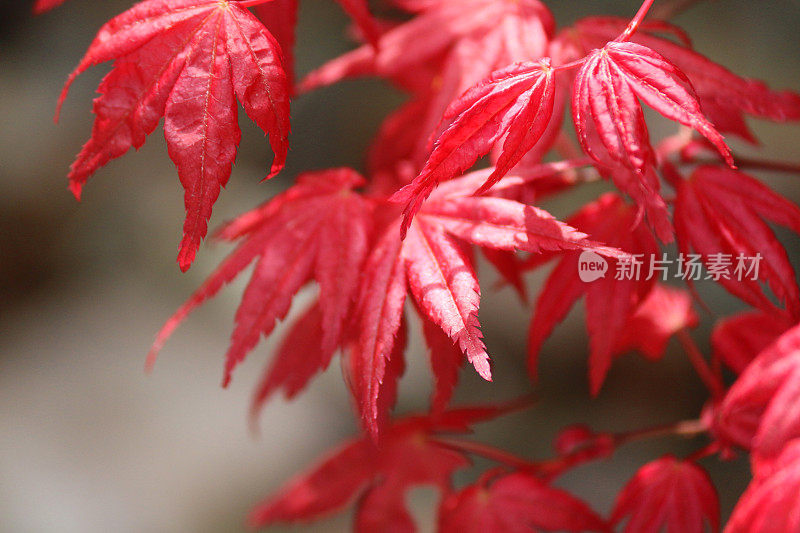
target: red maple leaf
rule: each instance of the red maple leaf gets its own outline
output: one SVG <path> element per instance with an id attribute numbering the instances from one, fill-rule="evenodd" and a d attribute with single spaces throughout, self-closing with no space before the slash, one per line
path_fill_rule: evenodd
<path id="1" fill-rule="evenodd" d="M 647 294 L 653 284 L 644 274 L 635 279 L 615 279 L 619 268 L 617 260 L 610 261 L 605 276 L 588 283 L 579 279 L 579 253 L 566 253 L 559 261 L 549 275 L 538 297 L 529 331 L 528 365 L 531 376 L 536 377 L 539 352 L 544 341 L 582 295 L 586 295 L 586 323 L 590 338 L 591 350 L 589 361 L 590 389 L 594 395 L 599 391 L 613 359 L 621 344 L 627 344 L 624 337 L 628 323 L 637 305 Z M 631 254 L 652 257 L 658 248 L 652 234 L 645 226 L 637 223 L 637 212 L 617 195 L 605 194 L 576 213 L 568 223 L 596 239 L 609 244 Z"/>
<path id="2" fill-rule="evenodd" d="M 612 41 L 588 56 L 576 77 L 572 106 L 572 113 L 579 140 L 585 152 L 610 174 L 616 185 L 647 209 L 648 217 L 662 241 L 669 242 L 672 238 L 666 206 L 659 196 L 659 182 L 653 171 L 655 159 L 643 113 L 639 100 L 643 101 L 664 116 L 700 132 L 718 149 L 729 165 L 734 165 L 729 150 L 721 136 L 703 114 L 690 82 L 680 70 L 656 52 L 637 43 Z"/>
<path id="3" fill-rule="evenodd" d="M 522 250 L 532 252 L 567 250 L 591 250 L 613 257 L 620 257 L 619 251 L 588 240 L 586 235 L 555 219 L 545 211 L 504 198 L 463 196 L 463 190 L 473 184 L 475 177 L 468 175 L 441 188 L 426 202 L 403 240 L 399 231 L 402 216 L 388 224 L 374 246 L 366 265 L 358 312 L 361 317 L 359 342 L 354 356 L 365 360 L 361 367 L 367 374 L 362 390 L 356 392 L 363 420 L 371 432 L 378 433 L 376 422 L 379 415 L 377 399 L 384 382 L 384 362 L 392 351 L 394 337 L 400 325 L 406 294 L 409 288 L 420 311 L 454 341 L 483 378 L 490 379 L 489 359 L 481 338 L 477 316 L 479 300 L 479 285 L 470 258 L 462 243 L 498 250 Z"/>
<path id="4" fill-rule="evenodd" d="M 435 440 L 437 433 L 467 433 L 473 424 L 489 420 L 514 407 L 484 407 L 453 409 L 434 415 L 409 417 L 395 421 L 385 430 L 378 447 L 367 435 L 347 442 L 305 473 L 300 474 L 253 510 L 249 519 L 251 525 L 260 527 L 277 522 L 292 522 L 313 520 L 337 511 L 357 498 L 356 530 L 362 532 L 397 530 L 402 531 L 413 531 L 413 524 L 404 503 L 405 494 L 412 487 L 418 485 L 432 485 L 442 490 L 449 490 L 452 472 L 470 465 L 469 459 L 461 453 L 439 444 Z"/>
<path id="5" fill-rule="evenodd" d="M 505 138 L 494 170 L 477 192 L 483 193 L 502 178 L 541 138 L 552 116 L 554 99 L 554 76 L 547 60 L 535 63 L 518 63 L 494 73 L 487 79 L 466 92 L 449 107 L 442 120 L 449 124 L 439 137 L 424 167 L 412 183 L 399 191 L 393 197 L 394 201 L 405 203 L 404 220 L 401 230 L 404 234 L 422 203 L 439 183 L 461 175 L 481 157 L 489 152 L 496 142 Z"/>
<path id="6" fill-rule="evenodd" d="M 691 82 L 703 111 L 718 131 L 734 133 L 752 142 L 756 142 L 744 119 L 745 114 L 775 121 L 800 120 L 800 95 L 791 91 L 774 91 L 761 81 L 741 77 L 693 50 L 686 34 L 679 28 L 660 21 L 645 21 L 631 38 L 632 41 L 652 49 L 666 58 L 686 75 Z M 580 20 L 562 32 L 558 39 L 560 46 L 578 45 L 578 49 L 572 51 L 573 57 L 564 57 L 568 61 L 574 59 L 595 48 L 600 48 L 623 32 L 629 23 L 627 19 L 611 17 L 589 17 Z M 677 43 L 654 34 L 665 32 L 678 36 L 682 43 Z"/>
<path id="7" fill-rule="evenodd" d="M 458 379 L 458 371 L 464 359 L 463 353 L 437 325 L 429 319 L 423 319 L 423 335 L 428 348 L 431 365 L 435 380 L 431 402 L 431 411 L 435 413 L 443 411 L 447 406 L 455 389 Z"/>
<path id="8" fill-rule="evenodd" d="M 561 429 L 554 440 L 553 449 L 568 469 L 585 462 L 610 457 L 614 452 L 616 447 L 614 435 L 607 433 L 599 433 L 594 431 L 589 427 L 583 424 L 575 424 Z M 561 472 L 556 470 L 553 474 L 557 475 Z"/>
<path id="9" fill-rule="evenodd" d="M 403 343 L 395 338 L 402 333 L 404 299 L 409 289 L 424 320 L 436 382 L 433 409 L 440 410 L 447 404 L 456 380 L 462 352 L 484 378 L 490 379 L 488 356 L 482 341 L 477 316 L 480 290 L 466 243 L 502 251 L 523 250 L 530 252 L 587 249 L 613 257 L 620 251 L 597 244 L 540 209 L 502 198 L 462 196 L 474 179 L 473 175 L 452 181 L 428 202 L 404 241 L 399 234 L 400 215 L 389 203 L 373 212 L 373 203 L 350 190 L 364 183 L 361 177 L 347 168 L 304 174 L 290 190 L 223 227 L 216 236 L 229 241 L 240 240 L 239 246 L 160 330 L 147 361 L 150 367 L 162 345 L 184 318 L 257 259 L 256 265 L 236 314 L 235 325 L 226 359 L 224 384 L 228 384 L 232 370 L 288 311 L 293 295 L 313 277 L 320 287 L 319 301 L 293 327 L 264 375 L 254 397 L 253 414 L 276 389 L 283 388 L 289 398 L 301 390 L 316 372 L 326 367 L 336 347 L 347 347 L 350 382 L 366 427 L 375 435 L 393 402 L 394 389 L 403 367 Z M 374 241 L 367 238 L 371 226 L 382 228 Z M 351 317 L 355 333 L 348 334 Z"/>
<path id="10" fill-rule="evenodd" d="M 269 137 L 275 156 L 268 178 L 274 175 L 284 166 L 288 146 L 289 120 L 289 89 L 278 43 L 255 16 L 236 2 L 213 0 L 145 0 L 113 19 L 102 27 L 86 54 L 65 85 L 59 103 L 60 107 L 73 80 L 91 66 L 114 59 L 114 68 L 102 81 L 94 105 L 95 121 L 91 139 L 86 143 L 72 166 L 69 176 L 71 190 L 79 198 L 84 183 L 100 167 L 134 147 L 138 149 L 164 115 L 164 130 L 170 157 L 176 165 L 185 193 L 186 217 L 178 259 L 181 270 L 188 269 L 207 230 L 207 223 L 220 190 L 228 181 L 241 135 L 238 126 L 236 100 L 240 102 L 249 116 Z"/>
<path id="11" fill-rule="evenodd" d="M 757 476 L 740 498 L 725 529 L 725 533 L 749 533 L 755 531 L 791 532 L 800 529 L 800 477 L 800 439 L 795 439 L 787 444 L 776 461 L 774 470 L 767 475 Z"/>
<path id="12" fill-rule="evenodd" d="M 611 519 L 612 524 L 616 525 L 626 519 L 625 533 L 657 533 L 665 529 L 671 533 L 703 533 L 709 525 L 712 532 L 719 530 L 719 505 L 716 491 L 708 475 L 700 466 L 693 462 L 680 460 L 669 454 L 642 467 L 624 488 L 617 498 Z"/>
<path id="13" fill-rule="evenodd" d="M 670 338 L 682 330 L 696 327 L 699 323 L 699 319 L 692 306 L 692 297 L 688 291 L 659 284 L 655 284 L 645 298 L 641 301 L 628 319 L 627 324 L 614 349 L 614 353 L 623 353 L 630 350 L 637 350 L 651 360 L 658 360 L 664 355 L 667 343 Z"/>
<path id="14" fill-rule="evenodd" d="M 795 326 L 762 351 L 746 368 L 732 386 L 716 410 L 713 422 L 714 432 L 724 442 L 732 443 L 752 451 L 756 471 L 768 471 L 772 462 L 777 458 L 783 448 L 790 440 L 800 437 L 800 413 L 797 408 L 800 403 L 800 326 Z"/>
<path id="15" fill-rule="evenodd" d="M 341 344 L 348 314 L 358 286 L 361 265 L 367 253 L 369 241 L 371 204 L 350 189 L 363 184 L 362 177 L 350 169 L 334 169 L 302 175 L 291 189 L 260 207 L 241 216 L 224 227 L 217 236 L 225 240 L 241 240 L 240 244 L 190 298 L 167 322 L 159 333 L 148 357 L 148 365 L 152 365 L 159 350 L 171 333 L 190 312 L 214 295 L 252 262 L 257 261 L 237 312 L 229 350 L 226 355 L 224 385 L 228 383 L 234 368 L 256 344 L 262 335 L 269 335 L 277 322 L 287 314 L 293 296 L 313 277 L 320 286 L 319 305 L 321 321 L 318 344 L 320 352 L 315 355 L 325 367 L 333 351 Z M 285 379 L 306 379 L 293 374 L 297 369 L 293 367 Z M 308 364 L 300 356 L 294 362 Z M 285 384 L 289 392 L 293 386 Z"/>
<path id="16" fill-rule="evenodd" d="M 688 180 L 681 180 L 677 185 L 674 217 L 679 249 L 687 255 L 692 249 L 699 254 L 707 266 L 715 254 L 729 255 L 732 262 L 730 271 L 716 281 L 733 294 L 750 304 L 770 313 L 779 314 L 784 311 L 777 308 L 764 293 L 760 281 L 766 281 L 773 293 L 786 305 L 789 315 L 800 318 L 800 294 L 793 269 L 785 250 L 765 221 L 769 220 L 800 233 L 800 208 L 774 192 L 754 178 L 735 170 L 711 166 L 702 166 L 695 170 Z M 735 268 L 740 258 L 760 257 L 757 280 L 753 275 L 735 275 Z"/>
<path id="17" fill-rule="evenodd" d="M 762 311 L 756 310 L 728 317 L 718 322 L 715 326 L 711 336 L 711 343 L 715 356 L 737 373 L 741 373 L 759 353 L 793 325 L 792 321 L 782 314 L 766 313 Z"/>
<path id="18" fill-rule="evenodd" d="M 440 505 L 438 531 L 442 533 L 495 533 L 545 531 L 559 531 L 580 532 L 584 531 L 603 532 L 610 531 L 609 526 L 589 506 L 566 491 L 553 487 L 531 474 L 519 471 L 501 475 L 496 471 L 490 471 L 477 482 L 447 496 Z"/>

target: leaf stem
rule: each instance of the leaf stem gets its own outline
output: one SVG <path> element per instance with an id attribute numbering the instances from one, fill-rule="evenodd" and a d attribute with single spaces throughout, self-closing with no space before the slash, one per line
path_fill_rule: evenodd
<path id="1" fill-rule="evenodd" d="M 618 433 L 614 435 L 614 441 L 616 447 L 633 441 L 662 436 L 673 435 L 690 437 L 706 431 L 706 425 L 699 419 L 692 419 L 670 424 L 623 433 Z"/>
<path id="2" fill-rule="evenodd" d="M 644 19 L 655 0 L 645 0 L 638 11 L 625 30 L 620 36 L 615 39 L 615 42 L 625 42 L 635 33 Z"/>
<path id="3" fill-rule="evenodd" d="M 274 0 L 237 0 L 237 4 L 243 7 L 247 8 L 273 1 Z"/>
<path id="4" fill-rule="evenodd" d="M 562 65 L 559 65 L 552 67 L 555 72 L 567 70 L 581 66 L 586 60 L 588 56 L 586 56 L 581 58 Z"/>
<path id="5" fill-rule="evenodd" d="M 526 470 L 538 470 L 538 464 L 509 452 L 478 442 L 463 439 L 446 437 L 436 437 L 431 439 L 431 442 L 459 451 L 468 453 L 482 457 L 514 468 Z"/>
<path id="6" fill-rule="evenodd" d="M 445 437 L 433 437 L 431 442 L 451 449 L 481 457 L 515 469 L 527 471 L 546 478 L 551 479 L 580 464 L 610 456 L 618 447 L 634 441 L 663 436 L 673 435 L 689 437 L 705 432 L 707 428 L 700 419 L 694 419 L 632 431 L 612 434 L 606 433 L 598 433 L 577 450 L 565 455 L 541 461 L 532 461 L 486 444 L 459 438 Z M 701 457 L 713 453 L 717 450 L 706 447 L 696 453 L 702 453 Z"/>
<path id="7" fill-rule="evenodd" d="M 624 32 L 612 42 L 625 42 L 635 33 L 644 19 L 655 0 L 645 0 L 636 14 L 629 24 Z M 588 56 L 564 64 L 553 67 L 553 71 L 562 71 L 581 66 L 587 60 Z"/>
<path id="8" fill-rule="evenodd" d="M 493 192 L 517 186 L 543 178 L 567 172 L 584 167 L 588 167 L 593 165 L 593 161 L 587 157 L 579 157 L 581 158 L 570 159 L 554 162 L 540 164 L 526 171 L 520 176 L 506 176 L 495 184 L 491 189 Z"/>
<path id="9" fill-rule="evenodd" d="M 686 353 L 699 376 L 711 393 L 714 399 L 720 399 L 724 394 L 724 387 L 720 376 L 714 373 L 708 364 L 688 331 L 684 328 L 679 331 L 677 336 Z"/>

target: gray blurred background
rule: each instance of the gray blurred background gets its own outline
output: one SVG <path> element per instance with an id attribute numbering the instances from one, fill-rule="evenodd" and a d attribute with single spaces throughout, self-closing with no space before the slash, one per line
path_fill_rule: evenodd
<path id="1" fill-rule="evenodd" d="M 89 182 L 80 204 L 66 190 L 66 168 L 91 132 L 91 98 L 106 66 L 92 69 L 75 84 L 58 127 L 51 121 L 59 88 L 103 22 L 130 6 L 127 0 L 71 0 L 64 7 L 34 20 L 27 1 L 3 0 L 0 10 L 0 410 L 0 531 L 119 532 L 239 531 L 248 508 L 357 428 L 337 363 L 294 403 L 276 400 L 265 409 L 260 440 L 247 433 L 246 412 L 251 389 L 282 328 L 240 367 L 229 390 L 220 389 L 222 361 L 244 277 L 191 317 L 166 346 L 152 376 L 143 374 L 143 358 L 158 327 L 227 252 L 225 247 L 204 246 L 191 272 L 181 275 L 174 261 L 182 220 L 182 192 L 159 127 L 142 150 L 112 162 Z M 600 396 L 592 401 L 586 387 L 586 344 L 580 305 L 544 346 L 538 406 L 479 428 L 477 437 L 531 458 L 546 458 L 558 427 L 582 421 L 600 430 L 624 430 L 696 417 L 706 395 L 676 343 L 660 364 L 647 363 L 631 353 L 617 361 Z M 357 80 L 303 96 L 294 102 L 292 144 L 287 169 L 271 183 L 260 184 L 271 158 L 262 134 L 244 118 L 241 152 L 228 187 L 215 207 L 212 227 L 259 203 L 287 184 L 298 171 L 342 165 L 362 168 L 362 154 L 382 118 L 403 96 L 376 80 Z M 800 89 L 798 38 L 800 1 L 716 0 L 678 17 L 702 52 L 741 74 L 768 80 L 773 86 Z M 456 402 L 505 400 L 530 389 L 523 366 L 528 312 L 508 289 L 492 292 L 493 273 L 481 268 L 485 287 L 480 316 L 495 367 L 495 383 L 483 383 L 466 369 Z M 606 513 L 618 489 L 641 464 L 667 451 L 685 455 L 703 443 L 666 439 L 626 446 L 612 460 L 582 467 L 559 481 Z M 298 70 L 301 75 L 353 46 L 346 36 L 347 19 L 332 0 L 303 0 L 298 33 Z M 409 369 L 401 387 L 400 412 L 425 408 L 430 378 L 420 343 L 416 339 L 409 354 Z M 632 15 L 640 3 L 635 0 L 549 2 L 561 26 L 587 14 Z M 723 514 L 727 514 L 749 480 L 746 460 L 705 463 L 722 491 Z M 764 155 L 798 161 L 798 126 L 752 125 L 765 144 Z M 432 490 L 421 489 L 410 495 L 423 532 L 429 530 L 435 507 Z M 717 312 L 726 314 L 744 307 L 714 287 L 701 287 Z M 769 184 L 798 201 L 797 176 L 763 175 Z M 311 526 L 312 531 L 348 530 L 350 511 Z M 574 210 L 579 203 L 572 197 L 545 205 L 560 217 Z M 712 317 L 705 315 L 695 337 L 705 350 Z M 781 233 L 794 259 L 800 255 L 796 236 Z M 544 272 L 531 277 L 531 289 L 540 285 Z"/>

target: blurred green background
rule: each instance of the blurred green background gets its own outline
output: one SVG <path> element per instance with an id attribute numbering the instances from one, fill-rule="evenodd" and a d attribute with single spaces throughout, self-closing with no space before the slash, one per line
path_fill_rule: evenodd
<path id="1" fill-rule="evenodd" d="M 103 22 L 130 6 L 127 0 L 73 0 L 46 16 L 32 18 L 29 2 L 4 0 L 0 8 L 0 407 L 0 531 L 119 532 L 238 531 L 249 508 L 316 457 L 358 429 L 336 363 L 295 403 L 276 400 L 266 408 L 259 440 L 248 434 L 245 417 L 250 391 L 282 328 L 240 367 L 229 390 L 220 389 L 222 361 L 244 278 L 190 318 L 165 348 L 152 376 L 143 374 L 144 355 L 158 327 L 228 251 L 224 246 L 204 246 L 192 271 L 181 275 L 174 261 L 183 216 L 182 193 L 159 127 L 142 150 L 112 162 L 91 180 L 80 204 L 66 191 L 66 168 L 91 132 L 93 90 L 108 66 L 94 68 L 76 82 L 58 126 L 51 121 L 59 88 Z M 582 421 L 600 430 L 621 430 L 696 417 L 705 394 L 677 344 L 658 365 L 629 354 L 617 361 L 600 396 L 592 401 L 586 389 L 586 342 L 580 305 L 545 345 L 537 407 L 479 428 L 477 437 L 532 458 L 546 458 L 558 427 Z M 362 155 L 382 118 L 403 96 L 378 80 L 357 80 L 300 97 L 293 103 L 291 147 L 288 168 L 272 182 L 261 184 L 271 156 L 261 133 L 244 117 L 242 148 L 229 185 L 215 208 L 212 227 L 265 200 L 303 170 L 344 165 L 362 168 Z M 800 89 L 799 1 L 718 0 L 706 2 L 676 19 L 693 35 L 697 49 L 738 73 L 767 80 L 772 86 Z M 495 367 L 495 383 L 484 383 L 466 369 L 456 402 L 505 400 L 530 389 L 523 366 L 528 312 L 508 289 L 489 291 L 494 275 L 485 267 L 481 320 Z M 667 451 L 687 454 L 701 443 L 667 439 L 626 446 L 611 460 L 582 467 L 559 481 L 606 513 L 617 491 L 641 464 Z M 298 70 L 300 75 L 354 46 L 346 36 L 347 19 L 332 0 L 303 0 L 298 33 Z M 413 340 L 398 412 L 425 408 L 430 378 L 419 340 Z M 637 0 L 550 1 L 560 26 L 588 14 L 632 15 L 639 6 Z M 722 491 L 723 514 L 727 514 L 750 478 L 747 461 L 740 459 L 731 463 L 704 462 Z M 798 127 L 752 123 L 764 143 L 763 156 L 799 161 Z M 435 510 L 433 491 L 422 489 L 410 496 L 422 530 L 428 530 Z M 727 314 L 744 307 L 718 289 L 701 287 L 717 312 Z M 797 176 L 762 175 L 770 185 L 798 201 Z M 348 530 L 350 512 L 311 526 L 310 531 Z M 578 207 L 574 195 L 545 206 L 561 217 Z M 695 336 L 704 350 L 714 317 L 706 315 Z M 800 255 L 797 237 L 781 232 L 795 262 Z M 530 277 L 531 289 L 539 286 L 545 272 Z"/>

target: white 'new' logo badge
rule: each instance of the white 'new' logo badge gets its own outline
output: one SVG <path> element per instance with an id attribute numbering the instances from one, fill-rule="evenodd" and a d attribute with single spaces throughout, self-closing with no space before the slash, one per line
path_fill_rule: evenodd
<path id="1" fill-rule="evenodd" d="M 600 278 L 604 278 L 608 268 L 608 263 L 603 257 L 592 251 L 583 251 L 580 255 L 578 261 L 578 273 L 582 282 L 592 282 Z"/>

